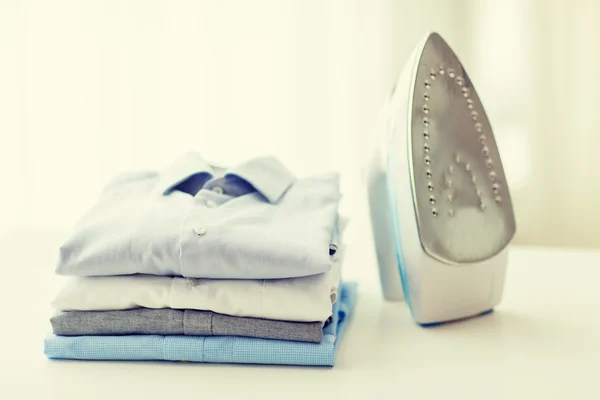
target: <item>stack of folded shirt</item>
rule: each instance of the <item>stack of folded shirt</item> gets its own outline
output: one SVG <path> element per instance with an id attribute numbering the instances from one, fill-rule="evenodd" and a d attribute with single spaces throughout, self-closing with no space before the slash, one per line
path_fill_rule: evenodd
<path id="1" fill-rule="evenodd" d="M 338 217 L 339 185 L 337 174 L 297 179 L 274 158 L 257 158 L 227 170 L 211 166 L 196 153 L 189 153 L 161 172 L 147 171 L 123 174 L 115 178 L 104 188 L 98 201 L 77 224 L 67 241 L 61 246 L 57 274 L 71 276 L 52 303 L 57 313 L 50 319 L 54 334 L 45 339 L 45 353 L 49 358 L 96 360 L 162 360 L 216 363 L 243 363 L 309 365 L 333 365 L 340 339 L 352 311 L 356 294 L 356 284 L 340 282 L 340 272 L 344 247 L 340 242 L 344 221 Z"/>

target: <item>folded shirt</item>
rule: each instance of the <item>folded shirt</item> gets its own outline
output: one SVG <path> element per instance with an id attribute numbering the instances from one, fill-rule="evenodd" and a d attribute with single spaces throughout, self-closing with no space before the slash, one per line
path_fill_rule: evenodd
<path id="1" fill-rule="evenodd" d="M 154 335 L 220 336 L 238 336 L 320 343 L 322 339 L 322 324 L 318 322 L 293 322 L 252 318 L 234 317 L 206 311 L 163 309 L 135 309 L 123 311 L 80 311 L 62 312 L 55 315 L 50 320 L 54 334 L 66 336 L 95 335 L 129 335 L 133 334 Z"/>
<path id="2" fill-rule="evenodd" d="M 319 366 L 333 366 L 338 347 L 354 307 L 356 296 L 356 285 L 352 283 L 342 285 L 340 297 L 334 305 L 332 321 L 324 329 L 322 343 L 312 343 L 229 336 L 171 336 L 149 335 L 111 336 L 48 336 L 45 341 L 45 354 L 52 359 L 109 360 L 150 360 L 187 361 L 205 363 L 273 364 Z"/>
<path id="3" fill-rule="evenodd" d="M 124 275 L 136 274 L 169 275 L 198 278 L 271 279 L 307 276 L 327 272 L 331 267 L 330 253 L 335 252 L 338 238 L 336 227 L 339 198 L 339 176 L 335 174 L 297 179 L 276 159 L 269 157 L 253 159 L 229 170 L 213 168 L 197 153 L 189 153 L 161 172 L 151 171 L 129 172 L 114 178 L 103 190 L 96 204 L 83 216 L 61 248 L 56 273 L 63 275 L 89 276 Z"/>
<path id="4" fill-rule="evenodd" d="M 52 302 L 52 306 L 58 311 L 94 311 L 134 309 L 140 307 L 158 309 L 164 308 L 204 310 L 234 316 L 305 322 L 325 321 L 332 315 L 332 304 L 337 298 L 340 279 L 340 272 L 345 246 L 341 246 L 333 257 L 333 268 L 326 273 L 298 278 L 266 280 L 224 280 L 169 277 L 142 275 L 107 277 L 70 277 Z"/>

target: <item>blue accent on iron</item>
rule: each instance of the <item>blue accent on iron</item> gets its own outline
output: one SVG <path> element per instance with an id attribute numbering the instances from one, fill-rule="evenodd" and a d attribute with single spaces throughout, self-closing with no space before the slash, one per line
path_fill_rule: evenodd
<path id="1" fill-rule="evenodd" d="M 423 323 L 419 323 L 417 324 L 424 328 L 429 328 L 439 326 L 448 323 L 452 321 L 444 321 L 446 322 L 441 322 Z"/>
<path id="2" fill-rule="evenodd" d="M 405 299 L 412 314 L 412 306 L 406 272 L 404 256 L 403 254 L 401 237 L 399 229 L 399 222 L 397 201 L 393 183 L 394 171 L 396 171 L 396 155 L 394 143 L 396 139 L 396 131 L 394 130 L 392 137 L 392 151 L 389 152 L 388 157 L 388 167 L 386 176 L 387 182 L 387 192 L 391 209 L 393 233 L 394 233 L 396 256 Z"/>
<path id="3" fill-rule="evenodd" d="M 494 313 L 494 309 L 492 307 L 491 309 L 484 311 L 478 315 L 480 316 L 492 313 L 493 311 Z"/>
<path id="4" fill-rule="evenodd" d="M 419 323 L 420 326 L 424 328 L 429 328 L 448 324 L 478 317 L 492 313 L 494 310 L 493 308 L 488 310 L 487 310 L 473 316 L 454 320 L 440 322 L 424 323 Z"/>

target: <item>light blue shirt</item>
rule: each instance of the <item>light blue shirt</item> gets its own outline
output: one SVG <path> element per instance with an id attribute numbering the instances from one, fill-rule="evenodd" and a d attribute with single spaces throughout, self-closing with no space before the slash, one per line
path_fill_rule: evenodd
<path id="1" fill-rule="evenodd" d="M 331 322 L 324 328 L 322 343 L 312 343 L 228 336 L 170 336 L 148 335 L 112 336 L 51 336 L 45 339 L 45 354 L 52 359 L 109 360 L 149 360 L 188 361 L 204 363 L 269 364 L 320 366 L 333 366 L 342 335 L 353 311 L 356 297 L 356 284 L 342 284 L 341 296 L 334 305 Z"/>
<path id="2" fill-rule="evenodd" d="M 330 250 L 334 251 L 337 245 L 337 213 L 340 196 L 338 173 L 297 179 L 276 159 L 269 157 L 253 159 L 229 170 L 219 170 L 212 167 L 197 153 L 189 153 L 161 172 L 151 171 L 130 172 L 119 175 L 106 186 L 96 204 L 84 215 L 60 249 L 60 259 L 56 270 L 57 274 L 82 276 L 144 274 L 171 275 L 199 278 L 267 279 L 305 276 L 327 272 L 331 267 Z"/>

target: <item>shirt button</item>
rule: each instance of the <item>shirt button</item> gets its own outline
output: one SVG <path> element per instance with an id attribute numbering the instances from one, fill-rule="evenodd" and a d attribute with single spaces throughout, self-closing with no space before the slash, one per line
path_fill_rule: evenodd
<path id="1" fill-rule="evenodd" d="M 197 235 L 202 236 L 206 234 L 208 229 L 206 228 L 208 227 L 200 225 L 193 228 L 193 230 Z"/>
<path id="2" fill-rule="evenodd" d="M 224 192 L 222 187 L 218 186 L 214 186 L 211 190 L 216 193 L 219 194 L 223 194 Z"/>
<path id="3" fill-rule="evenodd" d="M 197 282 L 196 281 L 194 278 L 186 277 L 185 280 L 186 284 L 191 287 L 196 285 Z"/>
<path id="4" fill-rule="evenodd" d="M 212 208 L 216 208 L 217 206 L 217 205 L 213 200 L 207 199 L 205 203 L 207 207 Z"/>

